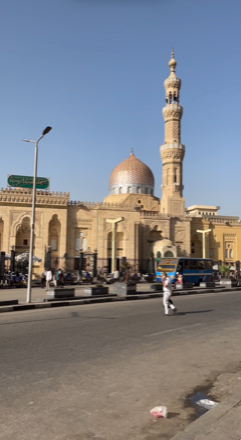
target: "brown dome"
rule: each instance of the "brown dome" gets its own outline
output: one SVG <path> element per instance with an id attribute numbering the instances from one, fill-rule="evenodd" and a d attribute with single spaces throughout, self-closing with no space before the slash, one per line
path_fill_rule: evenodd
<path id="1" fill-rule="evenodd" d="M 133 151 L 128 158 L 115 167 L 110 176 L 109 183 L 109 188 L 121 185 L 131 185 L 136 184 L 143 185 L 147 185 L 150 187 L 154 188 L 154 177 L 152 172 L 149 167 L 137 158 L 135 156 Z"/>

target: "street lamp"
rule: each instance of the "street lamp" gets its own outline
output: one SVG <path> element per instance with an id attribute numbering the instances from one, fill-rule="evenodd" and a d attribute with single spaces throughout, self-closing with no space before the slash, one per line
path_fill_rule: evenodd
<path id="1" fill-rule="evenodd" d="M 31 303 L 31 286 L 32 276 L 33 254 L 33 246 L 34 232 L 35 214 L 36 192 L 36 186 L 37 168 L 38 146 L 38 142 L 53 128 L 49 126 L 48 126 L 43 130 L 42 134 L 38 140 L 36 141 L 25 139 L 22 141 L 33 143 L 35 144 L 35 159 L 34 166 L 33 187 L 33 191 L 32 212 L 31 226 L 30 241 L 29 264 L 28 275 L 27 298 L 27 303 Z"/>

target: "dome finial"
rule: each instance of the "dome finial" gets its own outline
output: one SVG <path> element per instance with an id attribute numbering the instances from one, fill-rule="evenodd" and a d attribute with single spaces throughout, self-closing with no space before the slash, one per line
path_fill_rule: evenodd
<path id="1" fill-rule="evenodd" d="M 130 155 L 133 156 L 134 156 L 134 152 L 133 148 L 131 148 L 131 151 Z"/>
<path id="2" fill-rule="evenodd" d="M 169 64 L 169 66 L 172 74 L 173 72 L 175 75 L 175 70 L 177 63 L 174 58 L 174 48 L 172 48 L 171 53 L 171 59 L 168 64 Z"/>

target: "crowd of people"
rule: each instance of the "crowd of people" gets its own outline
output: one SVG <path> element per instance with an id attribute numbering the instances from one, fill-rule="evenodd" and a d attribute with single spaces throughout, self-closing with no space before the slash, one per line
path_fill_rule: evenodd
<path id="1" fill-rule="evenodd" d="M 27 277 L 25 274 L 19 273 L 18 269 L 16 272 L 10 271 L 6 271 L 4 275 L 1 279 L 0 283 L 1 287 L 7 286 L 7 287 L 20 284 L 26 283 L 27 279 Z"/>
<path id="2" fill-rule="evenodd" d="M 61 271 L 61 267 L 57 272 L 52 273 L 51 269 L 47 268 L 48 269 L 44 269 L 41 275 L 41 286 L 42 288 L 46 288 L 46 292 L 50 287 L 51 282 L 53 282 L 54 287 L 64 288 L 64 275 L 62 269 Z"/>

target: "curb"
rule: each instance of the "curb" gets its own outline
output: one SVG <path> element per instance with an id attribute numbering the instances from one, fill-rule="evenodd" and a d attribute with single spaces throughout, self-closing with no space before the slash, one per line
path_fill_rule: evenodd
<path id="1" fill-rule="evenodd" d="M 238 392 L 224 400 L 212 409 L 195 421 L 188 425 L 184 431 L 178 433 L 173 437 L 169 440 L 195 440 L 197 435 L 198 436 L 202 435 L 202 438 L 204 438 L 215 430 L 216 430 L 219 420 L 241 402 L 241 391 L 239 390 Z"/>
<path id="2" fill-rule="evenodd" d="M 0 313 L 12 312 L 15 311 L 39 309 L 70 306 L 79 305 L 102 303 L 108 302 L 125 301 L 140 300 L 156 298 L 160 298 L 164 295 L 162 292 L 156 293 L 138 293 L 134 295 L 118 296 L 112 296 L 111 294 L 107 297 L 90 297 L 82 299 L 65 300 L 59 301 L 24 304 L 5 306 L 0 307 Z M 173 292 L 172 296 L 180 296 L 198 294 L 222 292 L 229 292 L 240 291 L 241 288 L 233 288 L 231 289 L 206 289 L 190 291 Z"/>

